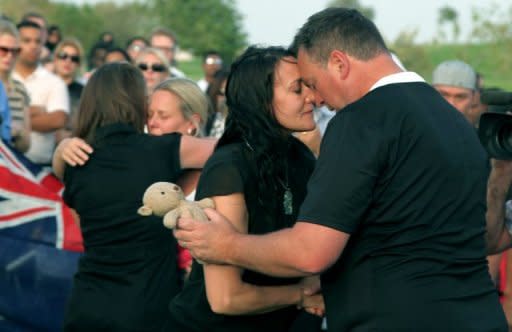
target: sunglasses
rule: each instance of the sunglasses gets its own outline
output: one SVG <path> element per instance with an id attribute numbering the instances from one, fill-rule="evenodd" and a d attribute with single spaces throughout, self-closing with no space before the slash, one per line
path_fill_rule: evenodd
<path id="1" fill-rule="evenodd" d="M 139 63 L 137 67 L 143 71 L 148 71 L 146 70 L 150 69 L 154 72 L 160 72 L 158 73 L 164 72 L 168 69 L 162 64 L 153 64 L 149 65 L 146 63 Z"/>
<path id="2" fill-rule="evenodd" d="M 222 59 L 219 58 L 209 57 L 205 59 L 205 64 L 212 65 L 222 65 Z"/>
<path id="3" fill-rule="evenodd" d="M 64 52 L 62 52 L 57 54 L 57 58 L 61 60 L 65 60 L 69 58 L 71 61 L 77 64 L 81 63 L 80 62 L 80 56 L 76 55 L 70 55 Z"/>
<path id="4" fill-rule="evenodd" d="M 20 48 L 12 48 L 1 46 L 0 47 L 0 56 L 5 56 L 10 52 L 13 56 L 17 56 L 19 54 L 20 50 Z"/>

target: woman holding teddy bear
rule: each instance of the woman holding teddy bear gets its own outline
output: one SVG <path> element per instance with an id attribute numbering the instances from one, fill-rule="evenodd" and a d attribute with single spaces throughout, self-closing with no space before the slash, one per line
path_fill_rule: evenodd
<path id="1" fill-rule="evenodd" d="M 226 124 L 226 129 L 213 156 L 208 162 L 201 177 L 196 198 L 212 197 L 218 210 L 227 217 L 239 229 L 251 233 L 263 233 L 291 226 L 306 192 L 306 183 L 312 171 L 315 158 L 307 148 L 290 134 L 294 131 L 312 130 L 315 126 L 312 113 L 315 101 L 314 95 L 300 80 L 295 58 L 283 48 L 277 47 L 262 48 L 251 47 L 233 64 L 227 86 L 227 98 L 230 111 Z M 184 288 L 172 301 L 164 331 L 288 331 L 300 313 L 296 306 L 306 307 L 310 312 L 321 313 L 323 306 L 321 295 L 310 295 L 303 293 L 308 281 L 293 279 L 274 278 L 233 266 L 201 265 L 194 263 L 191 275 Z M 76 157 L 67 157 L 68 162 Z"/>

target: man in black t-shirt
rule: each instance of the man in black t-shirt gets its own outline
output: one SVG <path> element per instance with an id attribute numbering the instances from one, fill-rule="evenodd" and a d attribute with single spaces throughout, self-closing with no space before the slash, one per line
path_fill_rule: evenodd
<path id="1" fill-rule="evenodd" d="M 375 25 L 355 10 L 343 8 L 328 8 L 310 17 L 295 37 L 292 47 L 296 52 L 303 82 L 316 92 L 316 99 L 339 111 L 331 121 L 324 136 L 318 160 L 296 223 L 292 228 L 265 235 L 244 235 L 237 233 L 217 212 L 207 211 L 212 222 L 201 224 L 189 219 L 180 220 L 176 235 L 181 244 L 201 260 L 236 265 L 278 276 L 297 276 L 321 273 L 322 289 L 325 300 L 328 330 L 337 331 L 507 331 L 505 319 L 487 269 L 485 243 L 486 177 L 488 167 L 486 155 L 469 123 L 417 74 L 403 71 L 396 65 Z"/>

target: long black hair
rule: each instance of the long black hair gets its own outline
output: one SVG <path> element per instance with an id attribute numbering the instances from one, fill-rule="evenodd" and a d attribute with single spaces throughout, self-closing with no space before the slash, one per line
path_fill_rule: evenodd
<path id="1" fill-rule="evenodd" d="M 217 147 L 236 142 L 241 142 L 247 146 L 257 165 L 258 179 L 258 193 L 259 201 L 265 208 L 276 207 L 280 200 L 276 198 L 275 194 L 280 186 L 280 179 L 284 181 L 287 165 L 288 147 L 291 136 L 289 130 L 283 128 L 275 118 L 272 104 L 274 96 L 275 71 L 279 62 L 288 60 L 292 55 L 288 50 L 282 47 L 263 47 L 251 46 L 232 64 L 226 86 L 226 102 L 229 110 L 224 133 L 218 142 Z"/>

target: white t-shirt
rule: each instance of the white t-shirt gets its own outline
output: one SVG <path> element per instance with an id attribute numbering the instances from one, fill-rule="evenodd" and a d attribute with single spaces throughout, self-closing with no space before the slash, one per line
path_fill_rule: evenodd
<path id="1" fill-rule="evenodd" d="M 209 85 L 209 84 L 206 80 L 205 78 L 201 78 L 198 82 L 197 80 L 197 84 L 202 91 L 206 93 L 207 89 Z"/>
<path id="2" fill-rule="evenodd" d="M 45 108 L 47 112 L 63 111 L 68 114 L 70 105 L 67 87 L 64 81 L 60 78 L 47 70 L 40 65 L 32 74 L 24 78 L 16 72 L 13 72 L 13 78 L 24 84 L 31 101 L 31 106 L 41 106 Z M 31 136 L 31 143 L 30 148 L 25 154 L 31 161 L 41 164 L 50 164 L 55 146 L 55 132 L 40 132 L 32 131 Z"/>

